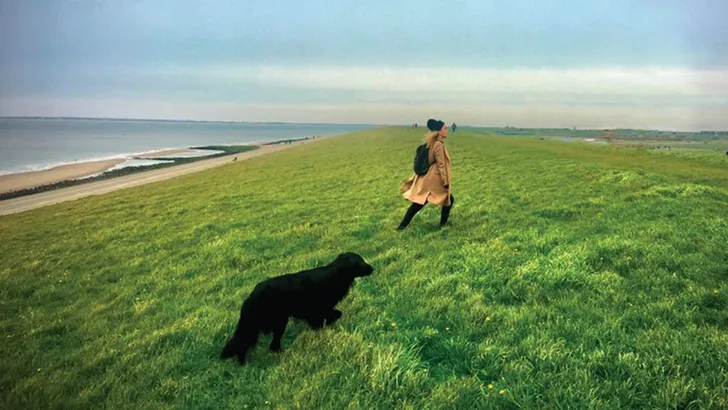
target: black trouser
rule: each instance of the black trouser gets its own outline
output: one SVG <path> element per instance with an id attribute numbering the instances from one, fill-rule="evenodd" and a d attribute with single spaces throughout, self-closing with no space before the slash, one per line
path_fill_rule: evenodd
<path id="1" fill-rule="evenodd" d="M 411 221 L 416 214 L 418 212 L 429 202 L 425 201 L 425 204 L 421 205 L 416 203 L 412 203 L 408 209 L 399 227 L 404 227 L 408 226 Z M 444 225 L 448 220 L 451 209 L 455 202 L 454 197 L 450 194 L 450 202 L 451 202 L 449 206 L 443 206 L 441 211 L 441 215 L 440 226 Z"/>

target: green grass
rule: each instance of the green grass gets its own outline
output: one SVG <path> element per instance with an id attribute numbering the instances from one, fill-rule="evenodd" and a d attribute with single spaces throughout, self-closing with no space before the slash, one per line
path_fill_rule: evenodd
<path id="1" fill-rule="evenodd" d="M 132 408 L 136 409 L 313 408 L 728 408 L 728 159 L 710 160 L 601 146 L 457 133 L 447 141 L 453 162 L 453 188 L 457 201 L 451 215 L 452 227 L 438 231 L 439 208 L 427 205 L 405 232 L 394 231 L 408 205 L 397 188 L 411 172 L 412 157 L 422 133 L 391 127 L 330 139 L 170 180 L 0 218 L 0 387 L 2 408 Z M 287 328 L 281 354 L 268 353 L 266 335 L 243 367 L 217 357 L 234 328 L 240 305 L 255 284 L 265 278 L 326 263 L 343 251 L 357 251 L 376 267 L 374 275 L 359 281 L 340 307 L 345 316 L 331 328 L 317 333 L 294 321 Z"/>

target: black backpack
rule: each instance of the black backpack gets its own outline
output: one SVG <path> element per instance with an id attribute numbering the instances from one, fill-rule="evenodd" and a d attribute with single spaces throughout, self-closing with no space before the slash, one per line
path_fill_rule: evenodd
<path id="1" fill-rule="evenodd" d="M 429 162 L 429 150 L 426 144 L 423 144 L 417 147 L 413 168 L 416 175 L 421 176 L 426 175 L 432 163 Z"/>

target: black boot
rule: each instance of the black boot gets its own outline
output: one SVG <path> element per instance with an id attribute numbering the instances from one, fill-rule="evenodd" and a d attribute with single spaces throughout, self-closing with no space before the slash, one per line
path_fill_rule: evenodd
<path id="1" fill-rule="evenodd" d="M 451 205 L 442 207 L 441 214 L 440 228 L 442 228 L 446 225 L 449 218 L 450 213 L 451 209 L 454 204 L 454 198 L 451 194 L 450 199 Z"/>
<path id="2" fill-rule="evenodd" d="M 412 203 L 408 209 L 402 221 L 396 230 L 399 231 L 404 230 L 409 224 L 417 212 L 418 212 L 425 206 L 416 203 Z"/>

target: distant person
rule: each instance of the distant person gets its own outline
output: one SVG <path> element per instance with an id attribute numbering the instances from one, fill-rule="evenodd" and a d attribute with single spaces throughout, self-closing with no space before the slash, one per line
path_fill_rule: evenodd
<path id="1" fill-rule="evenodd" d="M 453 121 L 453 123 L 451 127 L 453 132 L 456 132 L 457 126 Z"/>
<path id="2" fill-rule="evenodd" d="M 451 163 L 449 154 L 444 144 L 444 140 L 448 135 L 447 126 L 440 120 L 429 119 L 427 125 L 429 132 L 425 136 L 425 145 L 429 151 L 427 157 L 429 165 L 425 175 L 419 175 L 415 173 L 402 185 L 403 197 L 412 202 L 397 230 L 402 230 L 407 227 L 413 218 L 428 202 L 442 206 L 441 212 L 440 227 L 446 226 L 454 200 L 451 191 Z"/>

